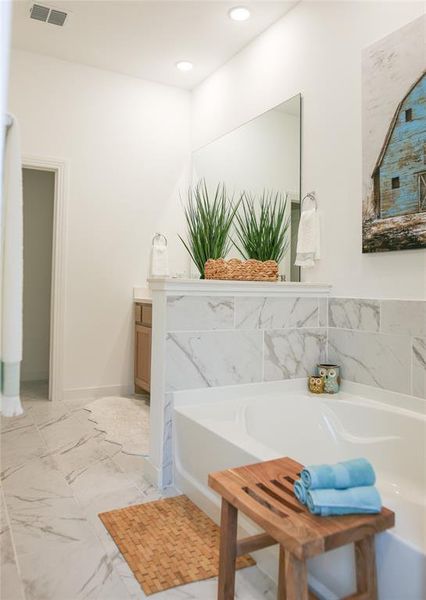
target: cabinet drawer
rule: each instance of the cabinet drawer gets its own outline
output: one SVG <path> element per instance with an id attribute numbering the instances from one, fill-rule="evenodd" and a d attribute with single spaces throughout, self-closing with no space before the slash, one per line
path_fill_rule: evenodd
<path id="1" fill-rule="evenodd" d="M 135 304 L 134 311 L 135 309 L 135 321 L 136 323 L 140 323 L 142 319 L 142 306 L 139 304 Z"/>
<path id="2" fill-rule="evenodd" d="M 151 369 L 151 336 L 152 332 L 151 328 L 141 325 L 136 325 L 135 336 L 135 369 L 134 373 L 135 377 L 135 385 L 143 390 L 148 392 L 150 391 Z"/>
<path id="3" fill-rule="evenodd" d="M 142 315 L 141 322 L 146 326 L 151 327 L 152 325 L 152 305 L 150 304 L 143 304 L 142 306 L 141 304 L 142 311 Z"/>

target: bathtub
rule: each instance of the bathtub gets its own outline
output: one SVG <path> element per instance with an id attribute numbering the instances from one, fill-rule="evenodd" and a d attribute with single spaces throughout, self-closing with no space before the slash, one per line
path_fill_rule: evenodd
<path id="1" fill-rule="evenodd" d="M 426 430 L 425 401 L 352 383 L 344 384 L 343 391 L 335 395 L 314 395 L 306 391 L 306 380 L 289 381 L 174 392 L 174 467 L 175 485 L 215 520 L 219 522 L 219 499 L 207 486 L 208 472 L 289 455 L 304 464 L 331 462 L 362 456 L 367 457 L 375 467 L 378 485 L 384 504 L 396 512 L 396 528 L 376 536 L 379 600 L 426 600 L 426 537 L 425 500 L 426 478 L 425 450 Z M 320 598 L 329 600 L 351 594 L 356 589 L 353 562 L 353 548 L 349 546 L 314 558 L 309 563 L 310 585 Z M 259 567 L 275 579 L 277 565 L 276 550 L 265 549 L 255 554 Z M 254 524 L 243 518 L 241 522 L 241 534 L 246 535 L 256 532 Z"/>

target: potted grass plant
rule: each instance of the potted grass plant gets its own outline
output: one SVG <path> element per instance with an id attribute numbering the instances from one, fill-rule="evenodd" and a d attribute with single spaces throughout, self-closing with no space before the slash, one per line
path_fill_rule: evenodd
<path id="1" fill-rule="evenodd" d="M 207 261 L 205 268 L 205 277 L 211 279 L 226 279 L 248 281 L 274 281 L 278 279 L 279 264 L 288 249 L 289 243 L 288 239 L 290 219 L 287 215 L 287 198 L 280 192 L 264 191 L 259 198 L 243 192 L 240 202 L 240 210 L 235 212 L 235 238 L 232 242 L 245 260 L 233 258 L 227 261 L 220 259 Z"/>
<path id="2" fill-rule="evenodd" d="M 288 235 L 290 222 L 289 216 L 286 217 L 287 207 L 287 198 L 279 192 L 264 191 L 258 200 L 249 193 L 243 193 L 240 201 L 241 209 L 235 213 L 235 231 L 236 239 L 232 242 L 245 260 L 233 259 L 226 261 L 208 261 L 205 269 L 206 277 L 214 279 L 250 280 L 261 281 L 276 281 L 278 277 L 279 263 L 285 255 L 289 245 Z"/>
<path id="3" fill-rule="evenodd" d="M 236 220 L 235 232 L 237 240 L 233 240 L 233 244 L 246 260 L 251 259 L 262 261 L 275 261 L 278 265 L 287 252 L 289 245 L 289 240 L 288 236 L 290 223 L 290 216 L 286 217 L 287 207 L 287 199 L 281 192 L 265 191 L 261 195 L 257 203 L 254 196 L 248 193 L 243 194 L 240 211 L 235 214 Z"/>
<path id="4" fill-rule="evenodd" d="M 184 209 L 187 228 L 187 242 L 180 235 L 179 237 L 199 271 L 201 280 L 205 278 L 205 264 L 210 259 L 223 259 L 228 253 L 232 245 L 232 241 L 230 237 L 230 230 L 240 201 L 234 203 L 228 197 L 225 185 L 221 183 L 218 184 L 213 194 L 210 195 L 205 179 L 201 179 L 194 187 L 189 188 L 187 205 Z"/>

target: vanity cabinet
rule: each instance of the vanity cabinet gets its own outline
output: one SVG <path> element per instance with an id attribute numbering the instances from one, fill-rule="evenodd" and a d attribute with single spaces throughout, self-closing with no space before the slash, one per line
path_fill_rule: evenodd
<path id="1" fill-rule="evenodd" d="M 134 375 L 135 391 L 150 392 L 151 367 L 152 326 L 152 305 L 147 303 L 135 303 L 135 354 Z"/>

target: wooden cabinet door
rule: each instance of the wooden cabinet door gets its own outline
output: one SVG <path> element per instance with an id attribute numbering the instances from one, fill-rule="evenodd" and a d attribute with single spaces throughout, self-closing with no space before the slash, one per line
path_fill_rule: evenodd
<path id="1" fill-rule="evenodd" d="M 140 388 L 148 392 L 150 391 L 151 361 L 151 335 L 152 331 L 150 327 L 146 327 L 142 325 L 137 324 L 135 334 L 135 384 Z"/>

